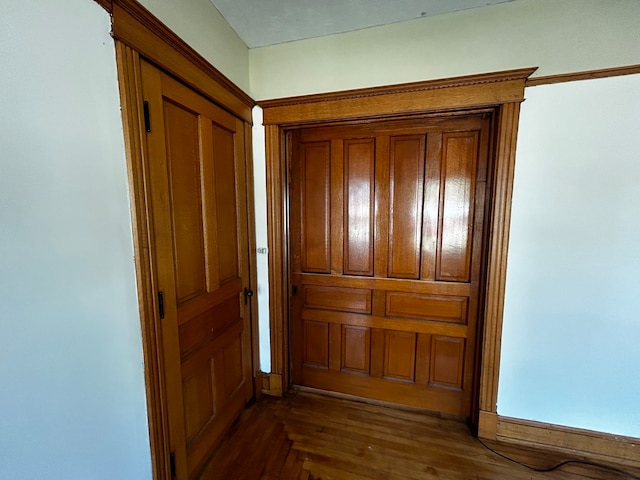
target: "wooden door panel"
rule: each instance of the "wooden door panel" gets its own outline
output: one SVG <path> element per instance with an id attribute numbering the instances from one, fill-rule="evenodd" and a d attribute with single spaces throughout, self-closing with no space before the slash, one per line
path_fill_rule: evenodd
<path id="1" fill-rule="evenodd" d="M 359 373 L 369 374 L 370 352 L 371 341 L 370 340 L 370 329 L 365 327 L 361 327 L 349 325 L 342 325 L 340 331 L 342 342 L 336 344 L 332 342 L 331 347 L 340 345 L 341 349 L 340 355 L 341 359 L 341 370 Z"/>
<path id="2" fill-rule="evenodd" d="M 238 256 L 226 253 L 238 251 L 238 225 L 236 208 L 228 208 L 236 203 L 236 177 L 234 155 L 234 134 L 220 126 L 212 124 L 213 157 L 215 186 L 215 198 L 217 227 L 216 231 L 217 235 L 218 262 L 218 281 L 222 284 L 238 277 Z"/>
<path id="3" fill-rule="evenodd" d="M 305 307 L 359 313 L 371 313 L 371 290 L 349 288 L 314 286 L 311 285 L 304 288 L 304 302 Z"/>
<path id="4" fill-rule="evenodd" d="M 246 228 L 246 184 L 244 176 L 244 130 L 242 122 L 150 65 L 142 63 L 143 94 L 149 103 L 151 129 L 147 137 L 153 227 L 154 257 L 158 289 L 163 292 L 165 318 L 161 322 L 171 448 L 175 453 L 177 479 L 194 479 L 215 446 L 252 394 L 250 344 L 250 310 L 243 301 L 243 288 L 248 285 L 248 248 Z"/>
<path id="5" fill-rule="evenodd" d="M 468 308 L 468 298 L 464 297 L 446 296 L 448 297 L 396 292 L 386 292 L 386 302 L 385 315 L 391 317 L 424 319 L 465 324 L 467 320 Z"/>
<path id="6" fill-rule="evenodd" d="M 439 336 L 433 336 L 431 348 L 431 366 L 429 384 L 432 386 L 440 386 L 462 389 L 462 383 L 464 360 L 464 339 L 451 337 Z"/>
<path id="7" fill-rule="evenodd" d="M 348 140 L 344 142 L 344 237 L 344 267 L 343 274 L 348 275 L 361 275 L 368 276 L 373 275 L 374 266 L 373 261 L 373 240 L 375 160 L 375 144 L 373 138 L 363 140 Z"/>
<path id="8" fill-rule="evenodd" d="M 309 321 L 304 321 L 304 364 L 307 366 L 329 368 L 329 324 L 325 322 Z"/>
<path id="9" fill-rule="evenodd" d="M 417 333 L 393 330 L 385 330 L 384 374 L 384 378 L 414 383 L 415 376 L 416 334 Z"/>
<path id="10" fill-rule="evenodd" d="M 292 136 L 294 156 L 291 160 L 291 281 L 296 290 L 291 299 L 292 379 L 304 385 L 434 410 L 464 417 L 469 414 L 481 265 L 488 143 L 489 119 L 474 115 L 457 118 L 309 129 Z M 296 258 L 319 258 L 314 270 Z M 322 252 L 315 257 L 308 252 Z M 312 228 L 304 225 L 316 221 Z"/>
<path id="11" fill-rule="evenodd" d="M 420 272 L 420 259 L 425 155 L 425 136 L 400 136 L 391 138 L 390 149 L 390 194 L 389 209 L 390 213 L 389 232 L 389 259 L 388 276 L 394 278 L 405 278 L 418 279 Z"/>
<path id="12" fill-rule="evenodd" d="M 302 267 L 304 272 L 330 273 L 331 269 L 330 241 L 331 221 L 330 209 L 331 187 L 331 168 L 330 143 L 325 142 L 316 144 L 304 145 L 302 155 L 302 177 L 301 188 L 302 212 L 301 225 L 303 234 L 302 243 Z"/>
<path id="13" fill-rule="evenodd" d="M 202 194 L 200 186 L 202 181 L 201 170 L 201 160 L 198 142 L 198 117 L 193 112 L 166 100 L 164 105 L 165 136 L 167 147 L 167 157 L 169 173 L 169 191 L 175 261 L 177 299 L 178 305 L 206 291 L 206 281 L 204 255 L 205 245 L 203 234 Z"/>
<path id="14" fill-rule="evenodd" d="M 440 215 L 441 225 L 436 279 L 442 281 L 469 281 L 470 268 L 471 240 L 475 187 L 476 160 L 478 155 L 478 131 L 457 133 L 445 133 L 443 137 L 442 172 L 442 211 Z"/>
<path id="15" fill-rule="evenodd" d="M 240 316 L 240 303 L 235 292 L 231 297 L 216 304 L 212 307 L 204 312 L 196 316 L 191 320 L 179 326 L 179 337 L 181 358 L 185 358 L 199 348 L 209 343 L 222 334 L 235 323 L 237 323 Z"/>
<path id="16" fill-rule="evenodd" d="M 212 418 L 214 414 L 214 404 L 212 379 L 213 375 L 212 368 L 212 364 L 205 364 L 198 368 L 191 376 L 184 379 L 183 384 L 183 394 L 185 403 L 189 404 L 191 407 L 185 410 L 185 418 L 187 443 L 191 443 L 199 432 L 201 431 Z"/>

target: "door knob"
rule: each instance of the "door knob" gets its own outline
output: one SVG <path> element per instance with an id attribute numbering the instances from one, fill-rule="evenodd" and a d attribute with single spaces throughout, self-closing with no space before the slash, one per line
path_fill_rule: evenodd
<path id="1" fill-rule="evenodd" d="M 244 300 L 245 306 L 248 302 L 248 299 L 253 296 L 254 292 L 249 288 L 245 287 L 244 290 Z"/>

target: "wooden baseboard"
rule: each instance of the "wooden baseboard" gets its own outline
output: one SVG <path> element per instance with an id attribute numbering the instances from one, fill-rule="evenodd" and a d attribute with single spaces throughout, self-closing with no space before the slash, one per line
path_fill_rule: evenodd
<path id="1" fill-rule="evenodd" d="M 489 412 L 481 410 L 479 414 L 478 433 L 478 437 L 489 440 L 496 440 L 497 436 L 497 432 L 498 418 L 497 414 L 493 412 Z"/>
<path id="2" fill-rule="evenodd" d="M 506 417 L 481 411 L 479 437 L 506 443 L 527 447 L 548 449 L 574 456 L 584 457 L 599 462 L 640 467 L 640 438 L 628 437 L 544 423 Z M 495 437 L 490 435 L 495 424 Z M 483 431 L 483 417 L 485 422 Z"/>
<path id="3" fill-rule="evenodd" d="M 266 395 L 281 397 L 283 396 L 283 380 L 282 375 L 274 373 L 270 373 L 262 372 L 262 393 Z"/>

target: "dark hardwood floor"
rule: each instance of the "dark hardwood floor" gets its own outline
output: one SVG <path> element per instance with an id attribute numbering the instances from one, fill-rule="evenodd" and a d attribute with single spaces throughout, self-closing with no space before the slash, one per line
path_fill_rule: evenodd
<path id="1" fill-rule="evenodd" d="M 294 392 L 282 399 L 264 397 L 249 407 L 232 428 L 200 476 L 200 480 L 414 480 L 430 479 L 447 480 L 493 480 L 498 479 L 521 480 L 578 479 L 619 480 L 633 478 L 613 471 L 582 464 L 567 464 L 551 472 L 535 472 L 501 457 L 490 451 L 471 435 L 465 425 L 457 421 L 430 415 L 340 399 L 304 392 Z M 549 452 L 522 451 L 518 448 L 492 443 L 495 450 L 538 468 L 548 468 L 568 458 Z"/>

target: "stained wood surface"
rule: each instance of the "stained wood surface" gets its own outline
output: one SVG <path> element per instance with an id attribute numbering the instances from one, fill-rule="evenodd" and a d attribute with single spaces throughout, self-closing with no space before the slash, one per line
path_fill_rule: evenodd
<path id="1" fill-rule="evenodd" d="M 457 110 L 522 101 L 525 81 L 537 68 L 520 69 L 404 84 L 277 99 L 257 102 L 264 109 L 263 119 L 264 125 L 294 125 L 351 119 L 359 119 L 416 113 Z"/>
<path id="2" fill-rule="evenodd" d="M 256 104 L 250 97 L 203 57 L 135 0 L 97 0 L 101 5 L 112 12 L 112 34 L 114 38 L 130 46 L 144 57 L 152 61 L 188 85 L 250 124 L 252 120 L 251 108 Z"/>
<path id="3" fill-rule="evenodd" d="M 472 115 L 301 129 L 291 134 L 290 185 L 291 266 L 290 277 L 293 288 L 290 299 L 292 377 L 294 384 L 428 409 L 463 417 L 470 417 L 482 260 L 489 157 L 488 152 L 490 115 Z"/>
<path id="4" fill-rule="evenodd" d="M 534 472 L 500 457 L 483 446 L 473 437 L 463 423 L 426 414 L 361 403 L 303 392 L 281 399 L 265 397 L 244 412 L 201 474 L 198 480 L 300 480 L 431 480 L 476 480 L 566 480 L 595 479 L 621 480 L 626 477 L 587 465 L 567 465 L 553 472 Z M 552 452 L 519 448 L 492 442 L 491 447 L 502 453 L 539 468 L 549 467 L 569 458 Z"/>
<path id="5" fill-rule="evenodd" d="M 170 439 L 175 456 L 176 478 L 180 480 L 192 479 L 253 393 L 251 350 L 251 315 L 249 303 L 242 290 L 249 287 L 249 253 L 247 223 L 244 126 L 243 122 L 144 61 L 141 72 L 144 99 L 149 102 L 151 128 L 146 137 L 149 157 L 150 203 L 157 290 L 163 292 L 165 316 L 161 323 Z"/>

